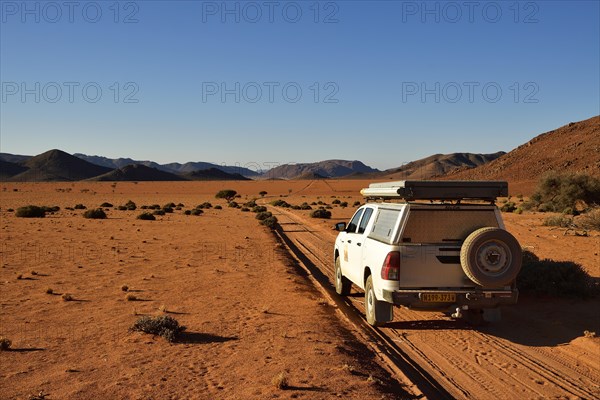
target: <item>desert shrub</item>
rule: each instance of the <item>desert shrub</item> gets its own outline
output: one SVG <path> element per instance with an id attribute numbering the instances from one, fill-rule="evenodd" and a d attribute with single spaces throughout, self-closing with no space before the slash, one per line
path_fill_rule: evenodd
<path id="1" fill-rule="evenodd" d="M 322 218 L 327 219 L 331 218 L 331 212 L 324 209 L 318 209 L 311 212 L 310 215 L 313 218 Z"/>
<path id="2" fill-rule="evenodd" d="M 303 203 L 299 206 L 301 210 L 312 210 L 312 207 L 307 203 L 305 202 Z"/>
<path id="3" fill-rule="evenodd" d="M 276 217 L 274 216 L 270 216 L 260 221 L 260 224 L 268 227 L 272 229 L 273 229 L 277 228 L 278 224 L 278 221 Z"/>
<path id="4" fill-rule="evenodd" d="M 516 204 L 513 202 L 507 202 L 500 207 L 500 211 L 505 212 L 514 212 L 517 208 Z"/>
<path id="5" fill-rule="evenodd" d="M 268 218 L 272 216 L 272 213 L 267 211 L 263 212 L 261 212 L 257 213 L 255 217 L 259 220 L 263 220 Z"/>
<path id="6" fill-rule="evenodd" d="M 178 207 L 184 207 L 186 206 L 182 203 L 179 203 L 175 206 Z"/>
<path id="7" fill-rule="evenodd" d="M 323 205 L 327 203 L 322 202 L 324 201 L 319 200 L 317 203 L 319 205 Z"/>
<path id="8" fill-rule="evenodd" d="M 191 215 L 191 210 L 185 210 L 184 213 L 186 215 Z"/>
<path id="9" fill-rule="evenodd" d="M 161 209 L 157 210 L 154 210 L 152 214 L 155 215 L 163 216 L 165 215 L 165 211 Z"/>
<path id="10" fill-rule="evenodd" d="M 61 297 L 63 301 L 67 302 L 75 300 L 74 299 L 72 295 L 68 293 L 64 293 Z"/>
<path id="11" fill-rule="evenodd" d="M 546 296 L 566 298 L 588 298 L 598 293 L 598 286 L 590 276 L 585 271 L 581 265 L 570 261 L 556 261 L 548 259 L 544 259 L 540 260 L 536 255 L 528 251 L 523 251 L 523 265 L 517 279 L 517 285 L 521 293 L 539 296 Z"/>
<path id="12" fill-rule="evenodd" d="M 263 197 L 267 194 L 269 194 L 265 191 L 261 191 L 260 193 L 259 191 L 259 194 L 262 198 Z"/>
<path id="13" fill-rule="evenodd" d="M 178 206 L 174 208 L 176 209 L 175 210 L 179 211 L 180 210 L 183 208 Z"/>
<path id="14" fill-rule="evenodd" d="M 341 202 L 341 200 L 337 199 L 336 199 L 332 201 L 332 204 L 340 204 Z"/>
<path id="15" fill-rule="evenodd" d="M 333 207 L 329 205 L 325 205 L 325 207 L 324 208 L 329 210 L 332 209 L 333 209 Z"/>
<path id="16" fill-rule="evenodd" d="M 17 208 L 16 213 L 15 212 L 16 217 L 25 218 L 44 218 L 46 213 L 42 207 L 35 206 L 33 205 L 28 205 L 30 206 L 21 207 Z"/>
<path id="17" fill-rule="evenodd" d="M 191 215 L 198 216 L 204 213 L 203 210 L 199 209 L 193 209 L 195 210 L 191 210 Z"/>
<path id="18" fill-rule="evenodd" d="M 209 209 L 213 207 L 211 203 L 209 202 L 205 202 L 201 204 L 197 206 L 196 205 L 196 209 Z"/>
<path id="19" fill-rule="evenodd" d="M 8 351 L 10 348 L 12 344 L 11 340 L 5 337 L 0 337 L 0 351 Z"/>
<path id="20" fill-rule="evenodd" d="M 562 209 L 562 214 L 569 215 L 571 215 L 576 216 L 580 214 L 580 212 L 578 210 L 571 207 L 568 207 L 563 210 Z"/>
<path id="21" fill-rule="evenodd" d="M 595 207 L 590 210 L 580 217 L 579 224 L 583 227 L 589 229 L 600 230 L 600 207 Z"/>
<path id="22" fill-rule="evenodd" d="M 570 227 L 573 223 L 573 219 L 571 218 L 566 217 L 563 215 L 558 215 L 554 216 L 546 217 L 542 224 L 544 226 L 566 227 Z"/>
<path id="23" fill-rule="evenodd" d="M 14 209 L 13 208 L 9 208 L 8 207 L 7 212 L 14 212 Z"/>
<path id="24" fill-rule="evenodd" d="M 358 207 L 362 204 L 361 203 L 360 201 L 356 201 L 353 203 L 353 207 Z"/>
<path id="25" fill-rule="evenodd" d="M 168 203 L 163 206 L 163 209 L 168 208 L 175 208 L 176 206 L 176 204 L 172 202 Z"/>
<path id="26" fill-rule="evenodd" d="M 81 204 L 76 204 L 74 207 L 74 209 L 78 210 L 79 209 L 86 209 L 87 207 L 85 205 Z"/>
<path id="27" fill-rule="evenodd" d="M 127 207 L 123 205 L 121 205 L 117 207 L 117 210 L 122 211 L 126 211 L 127 209 Z"/>
<path id="28" fill-rule="evenodd" d="M 555 212 L 556 210 L 556 208 L 554 204 L 550 203 L 543 203 L 537 206 L 537 210 L 540 212 Z"/>
<path id="29" fill-rule="evenodd" d="M 129 293 L 125 296 L 125 300 L 128 301 L 137 301 L 138 299 L 134 294 L 130 293 Z"/>
<path id="30" fill-rule="evenodd" d="M 521 207 L 517 207 L 513 212 L 516 214 L 521 214 L 523 213 L 523 209 Z"/>
<path id="31" fill-rule="evenodd" d="M 154 210 L 158 210 L 161 209 L 160 205 L 156 204 L 155 204 L 148 206 L 148 209 Z"/>
<path id="32" fill-rule="evenodd" d="M 140 214 L 135 218 L 142 220 L 156 220 L 155 216 L 152 214 L 148 212 L 144 212 Z"/>
<path id="33" fill-rule="evenodd" d="M 248 212 L 251 210 L 247 207 L 242 207 L 241 210 L 243 212 Z"/>
<path id="34" fill-rule="evenodd" d="M 314 201 L 310 203 L 311 207 L 313 205 L 317 205 L 317 202 L 314 202 Z"/>
<path id="35" fill-rule="evenodd" d="M 340 207 L 344 208 L 348 206 L 348 202 L 344 201 L 345 202 L 341 202 L 340 205 L 339 203 Z"/>
<path id="36" fill-rule="evenodd" d="M 108 217 L 107 216 L 103 209 L 99 208 L 97 209 L 92 209 L 88 210 L 83 213 L 83 217 L 89 219 L 105 219 Z"/>
<path id="37" fill-rule="evenodd" d="M 288 379 L 285 373 L 281 372 L 272 378 L 272 384 L 278 389 L 284 389 L 288 388 L 289 384 Z"/>
<path id="38" fill-rule="evenodd" d="M 237 193 L 235 190 L 228 189 L 224 190 L 221 190 L 214 196 L 219 199 L 224 199 L 228 201 L 228 202 L 232 200 L 232 199 L 236 197 Z"/>
<path id="39" fill-rule="evenodd" d="M 112 208 L 113 206 L 113 204 L 107 202 L 103 202 L 100 206 L 100 207 L 105 208 Z"/>
<path id="40" fill-rule="evenodd" d="M 127 292 L 129 289 L 128 285 L 122 285 L 121 288 L 122 291 Z"/>
<path id="41" fill-rule="evenodd" d="M 131 211 L 136 210 L 137 206 L 136 205 L 133 201 L 129 200 L 125 205 L 126 209 Z"/>
<path id="42" fill-rule="evenodd" d="M 256 213 L 263 212 L 267 211 L 267 208 L 264 206 L 257 206 L 253 207 L 252 211 Z"/>
<path id="43" fill-rule="evenodd" d="M 600 179 L 586 174 L 579 174 L 550 172 L 543 176 L 539 183 L 536 191 L 531 197 L 531 201 L 538 209 L 545 204 L 544 208 L 548 211 L 553 211 L 560 212 L 568 208 L 575 210 L 578 202 L 583 202 L 590 206 L 600 198 Z"/>
<path id="44" fill-rule="evenodd" d="M 223 206 L 218 205 L 214 206 L 214 209 L 216 210 L 220 210 L 223 208 L 221 207 Z"/>
<path id="45" fill-rule="evenodd" d="M 270 203 L 271 205 L 285 208 L 289 208 L 292 206 L 284 200 L 280 199 L 276 199 L 278 200 L 275 200 Z"/>
<path id="46" fill-rule="evenodd" d="M 299 210 L 302 208 L 298 205 L 292 205 L 290 208 L 293 210 Z"/>
<path id="47" fill-rule="evenodd" d="M 132 331 L 136 331 L 160 336 L 165 338 L 170 342 L 174 342 L 177 338 L 178 335 L 186 329 L 185 327 L 180 325 L 178 321 L 172 317 L 167 315 L 163 315 L 155 317 L 145 316 L 138 319 L 130 329 Z"/>
<path id="48" fill-rule="evenodd" d="M 238 203 L 234 201 L 230 201 L 228 204 L 229 207 L 233 208 L 237 208 L 239 205 Z"/>
<path id="49" fill-rule="evenodd" d="M 162 210 L 166 213 L 173 213 L 174 211 L 172 207 L 164 207 Z"/>
<path id="50" fill-rule="evenodd" d="M 256 202 L 254 200 L 250 200 L 252 201 L 249 201 L 245 203 L 244 204 L 245 207 L 251 208 L 256 207 Z"/>
<path id="51" fill-rule="evenodd" d="M 52 213 L 57 212 L 61 209 L 60 208 L 59 206 L 42 206 L 42 209 L 47 213 Z"/>

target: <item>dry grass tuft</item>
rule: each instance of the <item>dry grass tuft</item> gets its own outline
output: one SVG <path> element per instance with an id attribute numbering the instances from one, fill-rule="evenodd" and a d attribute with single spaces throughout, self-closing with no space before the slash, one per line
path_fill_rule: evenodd
<path id="1" fill-rule="evenodd" d="M 282 390 L 288 388 L 289 386 L 289 382 L 287 376 L 285 372 L 280 372 L 280 373 L 273 377 L 272 381 L 271 381 L 273 385 L 277 388 Z"/>
<path id="2" fill-rule="evenodd" d="M 11 340 L 8 340 L 10 339 L 4 337 L 0 337 L 0 351 L 8 351 L 10 348 L 12 344 Z"/>
<path id="3" fill-rule="evenodd" d="M 595 338 L 596 336 L 596 332 L 585 330 L 584 333 L 584 337 L 589 338 Z"/>

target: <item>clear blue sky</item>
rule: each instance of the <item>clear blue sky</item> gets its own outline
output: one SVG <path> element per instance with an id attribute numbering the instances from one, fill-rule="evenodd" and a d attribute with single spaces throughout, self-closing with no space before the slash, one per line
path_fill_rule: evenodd
<path id="1" fill-rule="evenodd" d="M 201 161 L 247 165 L 317 161 L 327 159 L 357 159 L 382 170 L 435 153 L 508 151 L 540 133 L 600 114 L 600 10 L 598 1 L 471 2 L 343 1 L 252 2 L 154 1 L 41 2 L 0 1 L 1 152 L 36 154 L 53 148 L 82 153 L 170 162 Z"/>

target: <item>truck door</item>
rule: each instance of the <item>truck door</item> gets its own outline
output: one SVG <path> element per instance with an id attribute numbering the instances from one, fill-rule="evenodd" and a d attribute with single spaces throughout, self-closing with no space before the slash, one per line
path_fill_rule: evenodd
<path id="1" fill-rule="evenodd" d="M 365 239 L 367 235 L 365 232 L 366 228 L 373 213 L 373 209 L 369 207 L 363 209 L 362 215 L 354 215 L 358 218 L 354 225 L 348 227 L 353 228 L 353 232 L 348 232 L 347 238 L 346 240 L 348 252 L 348 264 L 350 267 L 347 272 L 347 277 L 354 282 L 358 284 L 362 287 L 363 264 L 363 250 L 365 243 Z"/>

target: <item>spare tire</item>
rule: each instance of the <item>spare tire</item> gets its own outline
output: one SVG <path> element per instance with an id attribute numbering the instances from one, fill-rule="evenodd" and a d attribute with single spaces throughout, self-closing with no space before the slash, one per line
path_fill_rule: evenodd
<path id="1" fill-rule="evenodd" d="M 505 230 L 493 227 L 485 227 L 472 232 L 463 243 L 461 250 L 460 258 L 463 271 L 474 283 L 486 287 L 499 287 L 512 283 L 516 278 L 521 268 L 522 262 L 522 249 L 514 236 Z"/>

